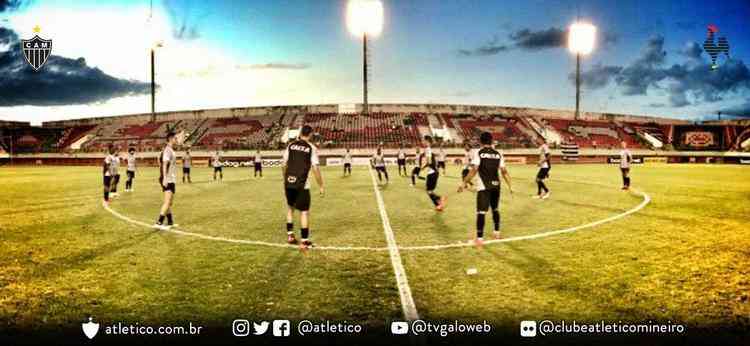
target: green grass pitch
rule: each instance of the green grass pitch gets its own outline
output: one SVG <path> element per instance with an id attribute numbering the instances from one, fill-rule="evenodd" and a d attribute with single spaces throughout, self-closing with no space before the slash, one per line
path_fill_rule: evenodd
<path id="1" fill-rule="evenodd" d="M 391 184 L 379 188 L 400 252 L 419 316 L 430 320 L 487 320 L 499 328 L 517 329 L 518 321 L 531 319 L 626 320 L 668 320 L 698 327 L 720 326 L 740 330 L 750 328 L 750 167 L 723 165 L 682 165 L 650 164 L 632 168 L 633 187 L 650 195 L 652 202 L 634 214 L 597 226 L 550 237 L 485 245 L 484 249 L 465 247 L 434 250 L 408 250 L 410 246 L 457 244 L 473 238 L 475 197 L 472 192 L 456 193 L 460 167 L 449 167 L 448 175 L 440 178 L 438 192 L 448 197 L 447 211 L 436 214 L 425 194 L 423 180 L 414 188 L 390 166 Z M 371 328 L 384 328 L 389 321 L 404 318 L 388 251 L 311 249 L 306 255 L 295 249 L 209 240 L 150 229 L 121 220 L 101 207 L 101 170 L 97 167 L 6 167 L 0 171 L 0 327 L 21 330 L 39 325 L 58 326 L 78 325 L 87 315 L 110 321 L 136 321 L 151 325 L 190 320 L 230 327 L 233 318 L 282 319 L 324 319 L 362 322 Z M 252 180 L 250 168 L 224 168 L 224 182 L 211 183 L 209 168 L 195 168 L 192 185 L 178 183 L 173 211 L 180 230 L 222 238 L 284 243 L 285 204 L 279 168 L 266 168 L 264 179 Z M 515 193 L 512 198 L 504 185 L 501 210 L 504 238 L 562 229 L 604 219 L 636 207 L 643 200 L 637 194 L 619 191 L 619 170 L 613 165 L 556 165 L 550 173 L 551 199 L 533 200 L 535 166 L 510 165 Z M 387 244 L 370 173 L 366 167 L 355 167 L 352 177 L 342 178 L 339 167 L 323 167 L 327 195 L 320 197 L 313 182 L 311 233 L 317 246 L 386 248 Z M 154 223 L 161 200 L 156 168 L 140 168 L 133 193 L 124 193 L 124 176 L 111 209 L 136 221 Z M 470 267 L 479 270 L 475 276 L 465 274 Z"/>

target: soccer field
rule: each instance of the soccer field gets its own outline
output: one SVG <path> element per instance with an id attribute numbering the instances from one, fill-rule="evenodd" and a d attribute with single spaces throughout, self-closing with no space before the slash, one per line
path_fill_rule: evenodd
<path id="1" fill-rule="evenodd" d="M 689 328 L 747 331 L 750 326 L 750 167 L 723 165 L 652 165 L 635 166 L 631 174 L 635 191 L 621 192 L 619 170 L 613 165 L 556 165 L 551 172 L 549 200 L 535 200 L 534 165 L 510 165 L 514 195 L 504 186 L 501 207 L 503 240 L 478 249 L 467 243 L 475 233 L 475 193 L 456 193 L 460 168 L 451 166 L 436 190 L 449 198 L 445 212 L 435 212 L 424 190 L 424 180 L 413 187 L 390 166 L 391 184 L 377 188 L 368 167 L 355 167 L 352 177 L 342 177 L 338 167 L 323 167 L 326 195 L 312 194 L 311 237 L 317 247 L 305 253 L 285 244 L 285 205 L 280 168 L 267 168 L 263 179 L 252 179 L 250 168 L 225 168 L 223 182 L 211 182 L 209 168 L 194 169 L 192 184 L 178 183 L 173 212 L 178 227 L 172 233 L 145 227 L 155 221 L 161 201 L 157 168 L 140 168 L 131 193 L 124 193 L 124 176 L 110 212 L 101 206 L 101 169 L 97 167 L 0 167 L 0 322 L 6 330 L 53 329 L 79 329 L 89 315 L 102 322 L 127 321 L 156 325 L 189 321 L 230 334 L 233 319 L 268 320 L 274 319 L 347 321 L 364 324 L 369 332 L 387 334 L 391 320 L 403 320 L 406 309 L 427 320 L 489 321 L 497 332 L 517 336 L 521 320 L 648 321 L 682 323 Z M 401 264 L 409 286 L 397 286 L 396 274 Z M 415 309 L 404 308 L 404 288 L 408 288 Z M 392 230 L 396 247 L 389 247 L 386 234 Z M 491 220 L 484 231 L 491 234 Z M 377 199 L 382 196 L 382 214 Z"/>

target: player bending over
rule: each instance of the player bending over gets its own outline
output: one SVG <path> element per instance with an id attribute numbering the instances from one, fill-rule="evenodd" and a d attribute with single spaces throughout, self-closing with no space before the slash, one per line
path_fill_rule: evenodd
<path id="1" fill-rule="evenodd" d="M 437 186 L 439 175 L 435 154 L 433 154 L 431 146 L 432 142 L 432 138 L 429 136 L 425 136 L 424 140 L 426 147 L 425 152 L 426 162 L 422 168 L 422 169 L 426 169 L 426 187 L 427 193 L 432 202 L 435 206 L 435 211 L 443 211 L 446 203 L 446 198 L 438 195 L 434 192 Z"/>
<path id="2" fill-rule="evenodd" d="M 350 149 L 347 148 L 344 156 L 343 163 L 344 173 L 343 171 L 344 176 L 350 176 L 351 174 L 352 157 L 351 156 Z"/>
<path id="3" fill-rule="evenodd" d="M 288 237 L 287 242 L 292 245 L 297 243 L 293 229 L 293 218 L 295 209 L 300 211 L 301 237 L 300 249 L 305 250 L 311 247 L 312 243 L 309 239 L 309 219 L 310 197 L 308 176 L 311 169 L 319 187 L 320 195 L 324 194 L 324 183 L 319 168 L 319 161 L 317 149 L 309 140 L 313 130 L 309 125 L 304 125 L 300 132 L 299 138 L 290 144 L 284 152 L 282 162 L 285 191 L 288 206 L 286 227 Z"/>
<path id="4" fill-rule="evenodd" d="M 167 135 L 167 142 L 160 156 L 160 173 L 159 182 L 163 191 L 163 201 L 157 221 L 154 227 L 165 231 L 174 225 L 173 221 L 172 210 L 173 198 L 176 191 L 176 155 L 173 149 L 176 141 L 175 133 L 170 131 Z M 164 225 L 165 216 L 167 221 L 167 225 Z"/>
<path id="5" fill-rule="evenodd" d="M 463 191 L 478 172 L 479 178 L 477 182 L 476 211 L 477 211 L 476 224 L 476 237 L 475 242 L 476 246 L 481 247 L 483 243 L 483 237 L 486 213 L 491 207 L 494 226 L 493 234 L 496 240 L 500 238 L 500 228 L 501 222 L 499 208 L 501 185 L 498 174 L 498 171 L 502 172 L 503 178 L 507 184 L 511 195 L 512 191 L 511 179 L 506 168 L 503 155 L 492 147 L 493 138 L 490 132 L 483 132 L 480 136 L 481 148 L 475 152 L 471 161 L 471 169 L 458 188 L 459 193 Z"/>
<path id="6" fill-rule="evenodd" d="M 192 183 L 191 179 L 191 175 L 192 157 L 190 152 L 190 148 L 187 148 L 185 154 L 182 159 L 182 182 L 185 183 L 186 179 L 188 183 Z"/>
<path id="7" fill-rule="evenodd" d="M 263 177 L 262 166 L 262 157 L 260 149 L 258 148 L 254 157 L 254 177 L 257 177 L 258 175 L 262 178 Z"/>
<path id="8" fill-rule="evenodd" d="M 621 143 L 622 150 L 620 152 L 620 168 L 622 176 L 623 184 L 622 190 L 629 190 L 630 184 L 630 175 L 629 177 L 630 169 L 630 165 L 632 162 L 632 156 L 630 152 L 627 147 L 627 143 L 623 140 Z"/>
<path id="9" fill-rule="evenodd" d="M 411 186 L 415 188 L 416 182 L 415 178 L 418 178 L 424 180 L 424 178 L 420 176 L 421 168 L 424 161 L 424 156 L 421 152 L 419 147 L 416 148 L 415 161 L 415 166 L 412 171 L 411 178 Z"/>
<path id="10" fill-rule="evenodd" d="M 133 192 L 133 181 L 136 175 L 136 165 L 135 148 L 129 148 L 126 160 L 127 162 L 126 176 L 127 178 L 125 185 L 125 192 Z"/>
<path id="11" fill-rule="evenodd" d="M 390 181 L 389 180 L 388 174 L 386 169 L 386 165 L 384 160 L 384 156 L 380 147 L 378 147 L 376 152 L 372 158 L 372 164 L 376 171 L 377 171 L 379 183 L 382 183 L 381 171 L 384 176 L 385 176 L 386 184 Z"/>
<path id="12" fill-rule="evenodd" d="M 220 179 L 220 181 L 223 181 L 223 171 L 220 154 L 218 150 L 212 155 L 211 160 L 211 162 L 214 169 L 213 172 L 213 180 L 216 181 L 218 172 Z"/>
<path id="13" fill-rule="evenodd" d="M 116 173 L 115 167 L 112 163 L 115 159 L 115 147 L 111 143 L 108 147 L 108 154 L 105 158 L 103 164 L 103 204 L 105 207 L 109 206 L 109 202 L 110 190 L 112 184 L 112 180 Z"/>
<path id="14" fill-rule="evenodd" d="M 549 173 L 551 166 L 550 157 L 551 157 L 549 148 L 546 142 L 540 148 L 539 160 L 538 165 L 540 168 L 537 174 L 536 179 L 538 190 L 537 196 L 534 198 L 543 199 L 547 199 L 551 193 L 543 181 L 549 177 Z"/>
<path id="15" fill-rule="evenodd" d="M 405 176 L 409 175 L 407 174 L 406 163 L 406 155 L 403 149 L 403 145 L 400 145 L 398 150 L 397 159 L 397 163 L 399 172 L 399 176 Z M 402 168 L 403 170 L 403 175 L 402 174 Z"/>

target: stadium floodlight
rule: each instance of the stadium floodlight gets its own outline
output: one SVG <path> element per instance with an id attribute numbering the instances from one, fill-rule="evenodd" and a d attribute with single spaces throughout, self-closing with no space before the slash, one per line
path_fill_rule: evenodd
<path id="1" fill-rule="evenodd" d="M 579 119 L 580 113 L 580 68 L 581 56 L 590 54 L 594 49 L 596 33 L 596 27 L 592 24 L 581 22 L 576 22 L 570 26 L 568 35 L 568 46 L 570 51 L 576 55 L 576 102 L 575 119 Z"/>
<path id="2" fill-rule="evenodd" d="M 347 7 L 347 25 L 351 33 L 357 37 L 361 37 L 363 42 L 363 113 L 368 115 L 368 64 L 367 59 L 368 55 L 367 44 L 367 36 L 376 37 L 382 32 L 384 12 L 381 0 L 349 0 Z"/>

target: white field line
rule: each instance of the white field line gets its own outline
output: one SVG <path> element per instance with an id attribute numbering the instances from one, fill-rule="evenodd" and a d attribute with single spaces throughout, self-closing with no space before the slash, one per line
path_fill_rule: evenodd
<path id="1" fill-rule="evenodd" d="M 368 165 L 368 170 L 371 177 L 374 190 L 386 238 L 391 261 L 395 274 L 396 281 L 399 291 L 404 316 L 407 321 L 412 321 L 420 319 L 412 296 L 411 291 L 396 241 L 386 212 L 385 207 L 375 176 L 371 168 Z"/>
<path id="2" fill-rule="evenodd" d="M 650 195 L 634 189 L 630 189 L 636 194 L 643 198 L 642 202 L 633 208 L 623 212 L 604 219 L 572 227 L 529 235 L 512 237 L 508 238 L 488 240 L 483 243 L 486 245 L 543 238 L 560 234 L 569 233 L 597 226 L 617 220 L 642 210 L 651 200 Z M 276 243 L 261 241 L 227 238 L 194 233 L 176 228 L 172 228 L 162 232 L 168 232 L 185 236 L 189 236 L 207 240 L 217 241 L 240 244 L 264 246 L 283 248 L 299 249 L 297 246 L 280 243 Z M 440 250 L 450 248 L 457 248 L 474 246 L 472 242 L 461 242 L 461 243 L 438 245 L 410 246 L 397 246 L 398 250 L 408 251 L 431 250 Z M 389 247 L 338 246 L 315 246 L 315 250 L 350 251 L 389 251 Z M 140 226 L 153 229 L 151 224 L 132 219 L 106 206 L 104 208 L 114 216 L 126 222 Z"/>

